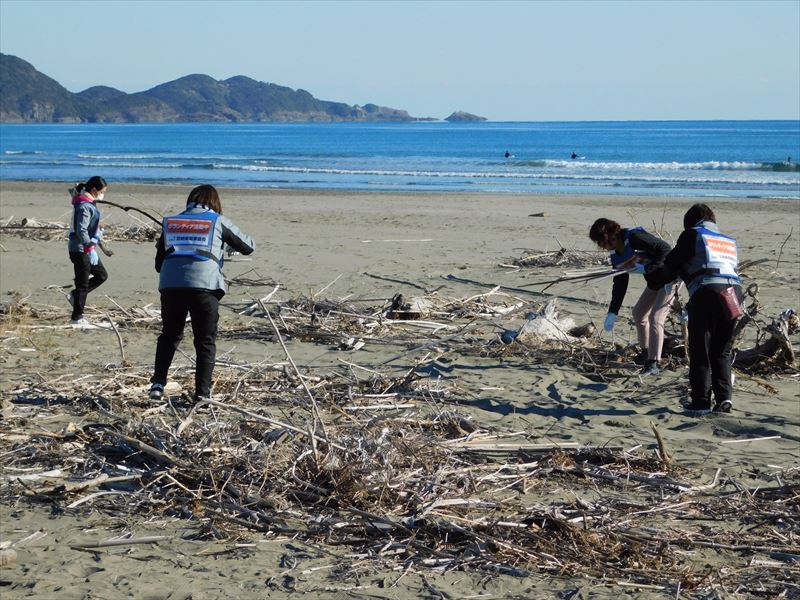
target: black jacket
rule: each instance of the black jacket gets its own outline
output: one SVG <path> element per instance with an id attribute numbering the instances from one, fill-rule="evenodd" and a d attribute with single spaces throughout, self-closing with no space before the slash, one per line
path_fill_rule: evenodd
<path id="1" fill-rule="evenodd" d="M 655 236 L 643 230 L 623 230 L 623 234 L 627 234 L 629 242 L 633 250 L 647 254 L 650 259 L 647 269 L 656 269 L 662 266 L 665 258 L 672 249 L 670 245 L 662 239 Z M 618 314 L 625 297 L 630 279 L 629 274 L 626 273 L 615 277 L 612 289 L 612 296 L 608 311 L 610 313 Z M 655 290 L 664 285 L 651 285 L 648 280 L 648 287 Z"/>
<path id="2" fill-rule="evenodd" d="M 655 268 L 648 269 L 644 275 L 649 287 L 656 289 L 674 280 L 682 274 L 682 267 L 690 262 L 696 252 L 697 244 L 697 238 L 698 232 L 694 229 L 687 229 L 682 232 L 679 237 L 674 248 L 664 257 L 663 263 Z"/>

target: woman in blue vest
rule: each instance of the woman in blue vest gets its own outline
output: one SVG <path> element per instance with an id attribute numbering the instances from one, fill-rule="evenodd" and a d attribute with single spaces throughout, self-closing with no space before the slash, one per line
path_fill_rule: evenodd
<path id="1" fill-rule="evenodd" d="M 108 275 L 98 255 L 97 247 L 101 238 L 100 213 L 95 203 L 98 200 L 102 200 L 107 189 L 107 182 L 101 176 L 93 176 L 85 183 L 78 183 L 72 191 L 73 214 L 71 219 L 68 245 L 69 256 L 74 268 L 74 279 L 75 287 L 69 298 L 72 307 L 71 324 L 79 326 L 88 324 L 83 315 L 88 294 L 107 280 Z"/>
<path id="2" fill-rule="evenodd" d="M 158 241 L 155 268 L 160 274 L 159 288 L 161 296 L 162 332 L 158 338 L 150 398 L 156 400 L 162 398 L 170 365 L 183 334 L 186 317 L 190 315 L 196 353 L 195 389 L 195 401 L 210 398 L 212 378 L 215 361 L 219 302 L 226 292 L 226 284 L 221 271 L 226 245 L 247 256 L 256 249 L 252 238 L 244 233 L 222 214 L 222 207 L 217 190 L 212 185 L 202 185 L 193 189 L 188 197 L 185 210 L 180 214 L 164 218 L 162 225 L 162 234 Z"/>
<path id="3" fill-rule="evenodd" d="M 729 412 L 732 407 L 731 357 L 733 332 L 736 320 L 742 315 L 742 294 L 738 272 L 738 257 L 736 240 L 719 232 L 713 210 L 704 204 L 695 204 L 686 213 L 683 220 L 684 230 L 679 237 L 675 247 L 665 258 L 663 266 L 648 273 L 645 278 L 654 286 L 679 275 L 686 284 L 690 295 L 690 300 L 687 306 L 688 320 L 691 398 L 687 410 L 691 414 L 706 414 L 712 411 L 712 391 L 714 398 L 713 411 Z"/>
<path id="4" fill-rule="evenodd" d="M 628 229 L 622 228 L 616 221 L 602 218 L 596 220 L 590 229 L 590 238 L 600 247 L 610 252 L 610 258 L 614 268 L 628 272 L 615 276 L 612 291 L 612 297 L 604 324 L 604 331 L 612 331 L 628 288 L 630 273 L 644 274 L 645 268 L 651 269 L 661 264 L 671 248 L 669 244 L 640 227 Z M 640 353 L 635 360 L 639 364 L 644 364 L 643 374 L 658 374 L 664 338 L 664 323 L 667 317 L 678 286 L 675 281 L 668 284 L 655 287 L 646 286 L 632 311 L 637 331 Z"/>

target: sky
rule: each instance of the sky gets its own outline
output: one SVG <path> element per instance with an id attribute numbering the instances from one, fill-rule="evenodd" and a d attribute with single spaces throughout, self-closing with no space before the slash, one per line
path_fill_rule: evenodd
<path id="1" fill-rule="evenodd" d="M 705 1 L 423 2 L 362 1 L 358 2 L 166 1 L 0 0 L 0 52 L 19 56 L 75 93 L 93 85 L 108 85 L 127 92 L 141 91 L 185 75 L 201 72 L 221 80 L 237 74 L 311 92 L 316 98 L 359 104 L 373 103 L 407 110 L 412 116 L 442 118 L 459 109 L 497 121 L 735 119 L 800 119 L 800 1 Z"/>

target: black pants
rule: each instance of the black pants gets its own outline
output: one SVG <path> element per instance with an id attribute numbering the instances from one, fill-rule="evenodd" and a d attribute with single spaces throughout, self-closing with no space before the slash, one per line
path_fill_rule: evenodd
<path id="1" fill-rule="evenodd" d="M 718 293 L 725 286 L 703 286 L 692 296 L 687 308 L 689 317 L 688 321 L 691 399 L 699 403 L 710 403 L 712 390 L 717 404 L 732 399 L 731 366 L 732 336 L 736 321 L 727 319 L 722 301 Z"/>
<path id="2" fill-rule="evenodd" d="M 150 382 L 166 385 L 168 371 L 183 334 L 186 317 L 190 314 L 196 354 L 195 396 L 209 397 L 215 360 L 219 301 L 224 293 L 220 290 L 216 291 L 202 290 L 190 288 L 175 288 L 161 291 L 162 332 L 158 338 L 155 361 L 154 374 Z"/>
<path id="3" fill-rule="evenodd" d="M 87 254 L 83 252 L 69 252 L 70 260 L 73 262 L 75 278 L 74 279 L 75 289 L 71 292 L 73 301 L 72 319 L 75 320 L 82 318 L 88 293 L 94 290 L 107 280 L 108 274 L 101 261 L 96 265 L 91 265 Z"/>

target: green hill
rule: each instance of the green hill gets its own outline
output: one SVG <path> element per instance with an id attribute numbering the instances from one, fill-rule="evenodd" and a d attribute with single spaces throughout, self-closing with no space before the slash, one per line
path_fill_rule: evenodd
<path id="1" fill-rule="evenodd" d="M 23 60 L 13 56 L 0 54 L 0 122 L 79 122 L 83 120 L 83 112 L 86 107 L 83 99 L 67 90 L 56 81 L 39 72 L 30 64 Z"/>
<path id="2" fill-rule="evenodd" d="M 244 76 L 236 76 L 220 82 L 204 74 L 194 74 L 161 84 L 145 91 L 130 94 L 102 85 L 93 86 L 79 93 L 71 93 L 54 80 L 39 72 L 30 64 L 16 57 L 0 53 L 0 122 L 24 123 L 29 122 L 238 122 L 419 121 L 405 111 L 371 104 L 362 107 L 317 99 L 306 91 L 258 81 Z"/>

